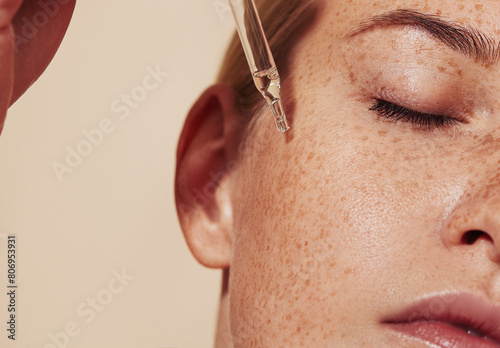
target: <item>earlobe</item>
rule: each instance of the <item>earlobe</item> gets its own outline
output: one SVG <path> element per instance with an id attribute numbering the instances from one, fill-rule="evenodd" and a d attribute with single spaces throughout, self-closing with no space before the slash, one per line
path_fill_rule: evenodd
<path id="1" fill-rule="evenodd" d="M 177 209 L 182 229 L 189 247 L 199 262 L 208 267 L 215 268 L 228 268 L 230 263 L 233 234 L 231 190 L 231 181 L 235 160 L 232 156 L 232 149 L 237 148 L 238 144 L 234 144 L 235 134 L 237 130 L 236 123 L 237 116 L 234 106 L 234 93 L 230 88 L 224 85 L 215 85 L 206 90 L 192 108 L 188 115 L 178 145 L 175 190 Z"/>

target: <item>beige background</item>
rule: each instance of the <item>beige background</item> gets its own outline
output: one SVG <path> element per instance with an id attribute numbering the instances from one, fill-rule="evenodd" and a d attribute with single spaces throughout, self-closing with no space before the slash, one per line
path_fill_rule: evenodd
<path id="1" fill-rule="evenodd" d="M 6 234 L 16 234 L 18 239 L 18 339 L 14 344 L 6 338 L 5 324 L 1 325 L 0 347 L 52 347 L 50 333 L 60 338 L 60 347 L 212 347 L 221 272 L 203 268 L 194 261 L 183 240 L 176 216 L 173 198 L 174 161 L 176 142 L 186 113 L 194 99 L 212 82 L 234 25 L 224 0 L 105 0 L 79 0 L 71 26 L 60 50 L 45 74 L 10 111 L 5 131 L 0 140 L 0 323 L 8 321 L 6 288 Z M 72 173 L 64 174 L 62 184 L 51 167 L 54 161 L 64 164 L 68 146 L 74 149 L 86 139 L 82 131 L 96 129 L 103 119 L 110 119 L 114 127 Z M 128 94 L 142 84 L 148 68 L 158 67 L 170 75 L 146 96 L 124 121 L 112 109 L 112 104 L 123 92 Z M 126 273 L 135 277 L 125 287 L 114 281 L 113 269 L 120 274 L 125 267 Z M 92 309 L 94 319 L 89 313 L 88 298 L 96 298 L 99 311 Z M 69 323 L 71 334 L 68 345 L 61 334 Z"/>

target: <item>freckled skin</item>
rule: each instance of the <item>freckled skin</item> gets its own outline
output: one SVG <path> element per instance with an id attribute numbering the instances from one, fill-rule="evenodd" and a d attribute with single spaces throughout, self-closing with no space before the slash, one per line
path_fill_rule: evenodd
<path id="1" fill-rule="evenodd" d="M 487 1 L 383 1 L 345 0 L 325 2 L 325 7 L 311 29 L 297 45 L 290 70 L 293 74 L 282 87 L 283 101 L 296 98 L 291 139 L 281 135 L 271 128 L 268 114 L 257 115 L 236 177 L 231 183 L 234 208 L 234 240 L 229 282 L 231 335 L 234 347 L 427 347 L 420 343 L 394 335 L 380 325 L 382 319 L 428 294 L 464 291 L 478 294 L 500 306 L 499 259 L 494 256 L 500 241 L 500 67 L 481 65 L 452 51 L 421 32 L 399 27 L 377 29 L 346 42 L 345 36 L 355 24 L 372 15 L 399 8 L 409 8 L 441 15 L 467 25 L 473 25 L 499 40 L 500 2 Z M 409 104 L 468 117 L 468 123 L 438 130 L 425 130 L 403 123 L 383 120 L 371 110 L 378 92 L 400 97 Z M 393 66 L 410 67 L 419 84 L 408 87 L 409 79 L 390 73 Z M 464 233 L 475 229 L 483 231 L 488 237 L 470 245 L 463 242 Z"/>

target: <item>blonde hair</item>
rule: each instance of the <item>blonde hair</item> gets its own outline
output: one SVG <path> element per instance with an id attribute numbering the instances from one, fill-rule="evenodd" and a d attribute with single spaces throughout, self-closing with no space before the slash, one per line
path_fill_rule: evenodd
<path id="1" fill-rule="evenodd" d="M 294 44 L 312 21 L 317 9 L 317 0 L 262 0 L 256 2 L 264 30 L 269 42 L 283 84 L 288 75 L 289 54 Z M 226 52 L 218 77 L 217 81 L 232 87 L 236 94 L 235 104 L 238 110 L 250 120 L 252 115 L 258 111 L 266 103 L 254 85 L 238 35 L 235 33 Z"/>

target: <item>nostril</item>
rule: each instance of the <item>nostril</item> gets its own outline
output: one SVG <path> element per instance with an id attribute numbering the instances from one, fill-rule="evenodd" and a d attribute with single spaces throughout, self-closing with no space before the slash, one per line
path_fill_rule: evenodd
<path id="1" fill-rule="evenodd" d="M 492 241 L 491 237 L 486 233 L 482 231 L 478 230 L 471 230 L 463 234 L 462 239 L 462 243 L 464 244 L 471 245 L 477 242 L 477 240 L 483 238 Z"/>

